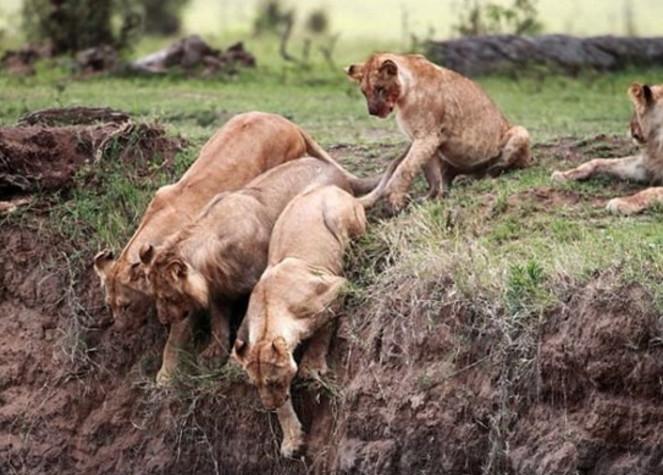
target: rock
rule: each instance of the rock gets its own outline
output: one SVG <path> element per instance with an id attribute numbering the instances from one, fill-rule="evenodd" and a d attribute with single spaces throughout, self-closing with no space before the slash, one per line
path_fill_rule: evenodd
<path id="1" fill-rule="evenodd" d="M 131 63 L 130 70 L 141 73 L 152 74 L 161 74 L 176 68 L 191 72 L 197 69 L 201 70 L 203 75 L 209 75 L 221 72 L 233 72 L 236 66 L 254 67 L 256 63 L 255 57 L 246 51 L 241 42 L 230 46 L 225 52 L 212 48 L 197 35 L 193 35 L 177 41 L 166 48 L 150 54 Z"/>
<path id="2" fill-rule="evenodd" d="M 432 41 L 427 43 L 426 48 L 427 55 L 432 61 L 463 74 L 471 76 L 484 74 L 515 71 L 522 67 L 542 65 L 558 69 L 569 74 L 575 74 L 584 69 L 607 71 L 621 70 L 631 66 L 646 66 L 663 65 L 663 37 L 641 38 L 605 36 L 582 38 L 565 35 L 545 35 L 534 37 L 529 37 L 510 35 L 492 35 L 463 38 L 445 41 Z"/>

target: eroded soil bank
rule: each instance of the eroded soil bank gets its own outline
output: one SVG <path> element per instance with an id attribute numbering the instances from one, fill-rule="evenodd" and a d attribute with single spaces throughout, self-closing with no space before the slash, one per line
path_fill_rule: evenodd
<path id="1" fill-rule="evenodd" d="M 90 265 L 95 251 L 63 240 L 51 226 L 46 210 L 36 206 L 0 226 L 0 473 L 328 473 L 569 474 L 614 475 L 663 473 L 663 408 L 661 404 L 663 373 L 662 321 L 647 290 L 638 284 L 625 285 L 611 272 L 594 275 L 585 282 L 567 287 L 563 301 L 532 324 L 512 321 L 504 314 L 484 310 L 491 305 L 459 298 L 452 277 L 438 274 L 413 282 L 405 278 L 389 288 L 375 289 L 376 298 L 346 304 L 330 355 L 332 374 L 326 383 L 299 382 L 294 399 L 310 437 L 306 456 L 301 460 L 284 460 L 278 456 L 279 430 L 275 417 L 263 412 L 257 394 L 233 366 L 213 373 L 198 372 L 170 391 L 156 389 L 153 384 L 166 331 L 153 319 L 133 334 L 119 334 L 109 323 L 98 281 Z"/>

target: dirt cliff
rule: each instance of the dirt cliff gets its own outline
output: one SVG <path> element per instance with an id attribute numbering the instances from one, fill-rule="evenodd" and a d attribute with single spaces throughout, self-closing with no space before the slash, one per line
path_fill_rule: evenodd
<path id="1" fill-rule="evenodd" d="M 285 461 L 278 454 L 280 435 L 276 417 L 263 411 L 255 391 L 233 365 L 212 372 L 198 371 L 169 391 L 153 386 L 166 331 L 153 319 L 133 334 L 119 334 L 108 322 L 108 315 L 91 262 L 95 249 L 64 238 L 49 217 L 55 198 L 51 195 L 13 216 L 0 218 L 0 448 L 0 473 L 332 473 L 561 474 L 614 475 L 663 473 L 663 408 L 661 404 L 663 373 L 662 321 L 651 296 L 641 284 L 624 285 L 612 271 L 595 275 L 581 284 L 568 285 L 562 302 L 531 320 L 519 321 L 494 302 L 462 297 L 452 276 L 424 272 L 392 279 L 389 288 L 373 289 L 362 298 L 348 297 L 330 353 L 331 375 L 323 382 L 298 382 L 295 389 L 295 404 L 310 438 L 305 458 Z M 356 261 L 386 269 L 390 263 L 387 251 L 379 249 Z"/>

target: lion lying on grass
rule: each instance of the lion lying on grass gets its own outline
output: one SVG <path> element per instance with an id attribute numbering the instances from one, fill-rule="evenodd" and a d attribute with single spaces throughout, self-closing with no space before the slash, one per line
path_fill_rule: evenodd
<path id="1" fill-rule="evenodd" d="M 335 317 L 329 307 L 336 299 L 345 280 L 342 276 L 343 256 L 350 240 L 365 233 L 366 221 L 363 205 L 341 186 L 318 186 L 309 189 L 292 200 L 276 222 L 269 246 L 268 266 L 252 293 L 247 313 L 241 326 L 233 350 L 233 356 L 247 372 L 251 380 L 257 387 L 264 406 L 270 410 L 276 410 L 284 437 L 280 452 L 285 456 L 291 456 L 303 447 L 303 431 L 290 399 L 290 385 L 298 369 L 292 353 L 300 343 L 310 338 L 298 371 L 309 374 L 324 373 L 327 367 L 325 359 L 331 335 L 331 327 L 327 324 Z"/>
<path id="2" fill-rule="evenodd" d="M 455 177 L 460 174 L 478 175 L 498 173 L 506 169 L 527 167 L 532 162 L 528 131 L 522 127 L 511 125 L 495 104 L 477 84 L 456 72 L 437 66 L 420 55 L 385 54 L 373 54 L 365 63 L 348 66 L 346 71 L 351 80 L 358 82 L 367 101 L 369 113 L 384 119 L 394 110 L 400 130 L 412 141 L 409 149 L 383 190 L 378 188 L 364 202 L 369 204 L 386 194 L 391 207 L 396 210 L 404 207 L 407 190 L 422 167 L 429 185 L 428 197 L 436 197 L 445 193 Z"/>
<path id="3" fill-rule="evenodd" d="M 636 155 L 618 159 L 594 159 L 566 172 L 555 171 L 552 176 L 553 180 L 562 182 L 570 180 L 584 180 L 596 175 L 605 175 L 628 180 L 649 183 L 663 184 L 663 85 L 653 86 L 636 84 L 629 87 L 628 94 L 634 106 L 634 114 L 630 124 L 631 135 L 636 143 L 641 146 L 641 152 Z M 613 199 L 608 202 L 607 209 L 612 212 L 630 215 L 642 212 L 656 203 L 663 203 L 663 187 L 651 187 L 631 196 Z"/>
<path id="4" fill-rule="evenodd" d="M 147 243 L 141 250 L 141 259 L 147 270 L 147 277 L 155 297 L 158 317 L 162 323 L 175 326 L 200 310 L 210 309 L 213 344 L 206 351 L 208 356 L 227 356 L 229 347 L 229 306 L 235 300 L 250 293 L 267 265 L 267 253 L 273 226 L 278 217 L 291 199 L 310 185 L 336 185 L 352 190 L 352 182 L 339 166 L 318 158 L 307 157 L 280 165 L 253 180 L 243 189 L 230 193 L 223 193 L 214 198 L 197 219 L 170 238 L 157 249 Z M 173 346 L 179 342 L 174 337 L 167 342 L 168 350 L 164 352 L 164 361 L 157 377 L 158 384 L 169 383 L 177 363 Z"/>

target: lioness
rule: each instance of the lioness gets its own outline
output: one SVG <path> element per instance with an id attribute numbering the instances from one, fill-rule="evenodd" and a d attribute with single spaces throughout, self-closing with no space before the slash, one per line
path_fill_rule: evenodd
<path id="1" fill-rule="evenodd" d="M 369 114 L 385 119 L 395 108 L 397 122 L 401 130 L 412 142 L 407 153 L 384 188 L 378 188 L 363 201 L 369 205 L 386 193 L 391 207 L 397 210 L 404 206 L 407 191 L 422 166 L 429 185 L 428 197 L 435 197 L 446 192 L 454 177 L 460 174 L 494 174 L 503 170 L 528 166 L 532 161 L 527 130 L 519 126 L 511 126 L 497 106 L 475 82 L 453 71 L 437 66 L 420 55 L 403 55 L 384 53 L 371 55 L 365 63 L 351 65 L 345 70 L 350 79 L 359 83 L 367 102 Z"/>
<path id="2" fill-rule="evenodd" d="M 351 190 L 351 183 L 347 175 L 338 166 L 316 158 L 306 157 L 276 167 L 255 179 L 239 191 L 217 195 L 196 220 L 171 237 L 158 249 L 146 244 L 141 250 L 141 259 L 147 270 L 147 276 L 156 300 L 157 314 L 162 323 L 174 325 L 198 311 L 210 309 L 212 321 L 212 334 L 216 344 L 216 352 L 225 358 L 229 347 L 228 306 L 234 300 L 250 293 L 266 266 L 270 235 L 276 219 L 292 198 L 311 184 L 338 184 Z M 177 360 L 165 358 L 156 380 L 162 385 L 170 380 Z"/>
<path id="3" fill-rule="evenodd" d="M 286 208 L 275 224 L 269 247 L 268 267 L 252 292 L 247 313 L 241 326 L 233 350 L 233 356 L 247 372 L 251 381 L 257 386 L 263 405 L 270 410 L 276 410 L 284 437 L 280 452 L 285 456 L 291 456 L 303 446 L 303 431 L 290 399 L 290 385 L 298 369 L 292 353 L 302 341 L 311 338 L 301 361 L 300 372 L 323 373 L 327 368 L 325 358 L 330 337 L 330 322 L 335 314 L 327 308 L 333 303 L 345 281 L 342 275 L 343 257 L 349 240 L 365 233 L 366 221 L 363 205 L 346 191 L 346 187 L 325 186 L 313 187 L 296 197 Z"/>
<path id="4" fill-rule="evenodd" d="M 262 173 L 282 163 L 307 155 L 333 161 L 326 152 L 299 127 L 281 116 L 258 112 L 251 112 L 234 116 L 206 143 L 196 160 L 178 182 L 160 188 L 146 210 L 137 230 L 115 261 L 110 250 L 101 251 L 94 259 L 94 267 L 105 289 L 107 303 L 110 307 L 117 327 L 129 329 L 145 320 L 154 301 L 139 260 L 139 251 L 146 242 L 158 246 L 169 236 L 187 224 L 191 223 L 207 203 L 218 193 L 238 189 Z M 375 186 L 375 180 L 357 180 L 352 182 L 358 192 L 367 192 Z"/>
<path id="5" fill-rule="evenodd" d="M 630 123 L 631 135 L 635 143 L 641 146 L 641 152 L 636 155 L 618 159 L 594 159 L 576 168 L 564 172 L 556 170 L 552 175 L 552 179 L 561 182 L 572 180 L 584 180 L 596 175 L 605 175 L 623 179 L 659 184 L 663 183 L 663 85 L 651 86 L 635 83 L 630 86 L 628 93 L 634 108 L 634 113 Z M 611 199 L 607 204 L 607 209 L 612 212 L 630 215 L 641 212 L 659 202 L 663 202 L 663 187 L 651 187 L 631 196 Z"/>

